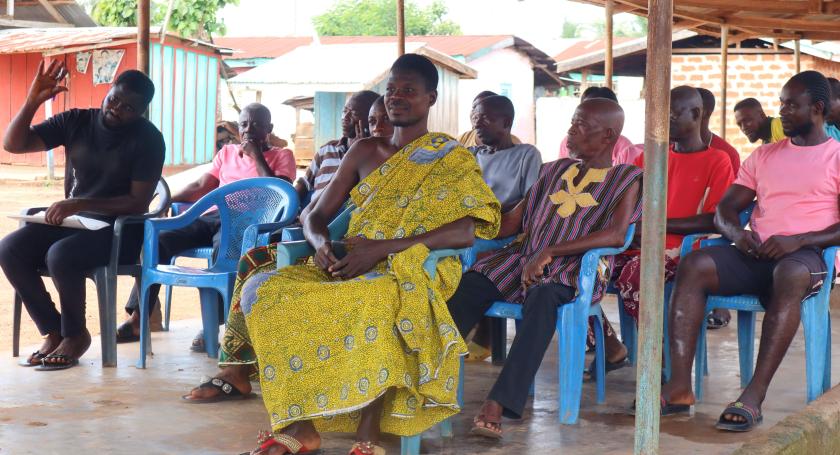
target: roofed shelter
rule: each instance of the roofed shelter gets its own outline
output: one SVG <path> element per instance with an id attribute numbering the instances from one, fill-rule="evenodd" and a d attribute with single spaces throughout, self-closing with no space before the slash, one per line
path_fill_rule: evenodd
<path id="1" fill-rule="evenodd" d="M 730 115 L 726 126 L 726 140 L 745 156 L 755 148 L 740 131 L 731 116 L 735 105 L 739 100 L 749 97 L 755 98 L 760 101 L 768 115 L 777 116 L 779 92 L 784 82 L 796 72 L 796 56 L 793 42 L 783 43 L 769 39 L 750 38 L 740 42 L 728 50 L 727 87 L 727 102 L 725 107 L 719 102 L 715 110 L 726 109 Z M 722 100 L 722 90 L 720 66 L 720 38 L 683 30 L 673 34 L 672 53 L 672 86 L 684 84 L 706 88 L 712 91 L 718 100 Z M 816 44 L 806 39 L 800 45 L 800 70 L 813 69 L 829 75 L 840 74 L 840 55 L 827 43 Z M 645 39 L 638 39 L 617 45 L 614 49 L 614 76 L 644 76 L 647 56 Z M 556 57 L 558 61 L 557 67 L 560 74 L 604 74 L 606 53 L 603 47 L 604 40 L 598 40 L 598 46 L 592 52 L 569 55 L 568 51 Z M 712 130 L 722 132 L 721 115 L 714 115 L 710 125 Z"/>
<path id="2" fill-rule="evenodd" d="M 45 57 L 63 60 L 68 70 L 67 84 L 69 91 L 60 95 L 40 108 L 33 121 L 39 122 L 52 115 L 73 108 L 97 108 L 112 85 L 95 76 L 97 52 L 110 51 L 115 75 L 129 69 L 137 69 L 137 29 L 132 27 L 65 27 L 61 28 L 19 29 L 0 30 L 0 136 L 23 103 L 39 62 Z M 156 92 L 149 110 L 149 118 L 163 133 L 166 143 L 166 165 L 175 165 L 204 163 L 211 160 L 215 151 L 215 139 L 219 54 L 225 52 L 224 48 L 200 41 L 182 38 L 169 34 L 164 44 L 159 43 L 160 31 L 154 31 L 151 35 L 158 38 L 151 47 L 151 78 L 155 84 Z M 12 154 L 0 149 L 0 163 L 39 165 L 50 165 L 51 154 Z M 60 165 L 64 162 L 63 151 L 57 150 L 54 156 L 54 163 Z"/>
<path id="3" fill-rule="evenodd" d="M 613 36 L 612 17 L 614 13 L 627 12 L 648 17 L 648 58 L 646 64 L 645 178 L 643 184 L 643 202 L 641 286 L 641 299 L 647 303 L 640 308 L 637 379 L 635 454 L 659 454 L 659 437 L 663 304 L 663 264 L 660 259 L 664 251 L 665 227 L 665 188 L 667 183 L 668 142 L 672 39 L 674 29 L 691 29 L 698 33 L 720 37 L 722 105 L 727 105 L 727 62 L 730 45 L 751 38 L 795 39 L 796 70 L 799 71 L 799 39 L 824 40 L 840 39 L 840 2 L 817 0 L 741 0 L 735 5 L 729 0 L 591 0 L 576 1 L 605 7 L 608 48 L 605 69 L 608 81 L 612 80 L 613 69 L 612 40 Z M 726 124 L 726 109 L 721 109 L 721 124 Z"/>
<path id="4" fill-rule="evenodd" d="M 291 107 L 282 105 L 284 101 L 297 97 L 314 97 L 314 148 L 341 136 L 341 117 L 344 104 L 348 96 L 355 92 L 368 89 L 384 95 L 387 75 L 395 58 L 393 43 L 356 43 L 352 44 L 315 44 L 300 47 L 263 65 L 228 80 L 238 98 L 261 102 L 271 107 L 275 125 L 280 124 L 281 108 L 288 111 L 289 118 L 295 114 Z M 438 99 L 430 112 L 429 125 L 430 130 L 457 134 L 458 124 L 458 102 L 459 80 L 476 77 L 476 70 L 422 43 L 408 43 L 407 51 L 424 55 L 434 62 L 439 72 Z M 314 152 L 314 150 L 295 150 L 297 159 L 309 160 Z"/>

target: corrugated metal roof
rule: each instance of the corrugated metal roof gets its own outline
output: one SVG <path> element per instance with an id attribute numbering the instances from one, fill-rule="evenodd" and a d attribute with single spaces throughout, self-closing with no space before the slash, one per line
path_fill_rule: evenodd
<path id="1" fill-rule="evenodd" d="M 267 63 L 239 75 L 229 81 L 233 84 L 277 84 L 305 86 L 310 95 L 317 91 L 344 92 L 352 92 L 368 88 L 380 81 L 388 73 L 396 54 L 394 46 L 389 43 L 354 43 L 352 44 L 316 44 L 300 47 Z M 406 51 L 425 55 L 436 63 L 448 68 L 468 78 L 474 78 L 476 74 L 475 70 L 447 56 L 423 43 L 407 43 Z"/>
<path id="2" fill-rule="evenodd" d="M 553 57 L 555 61 L 562 62 L 596 52 L 603 52 L 605 49 L 605 39 L 595 39 L 593 40 L 581 39 L 576 42 L 570 44 L 571 45 L 561 52 Z M 616 46 L 633 40 L 637 38 L 619 37 L 615 37 L 613 42 L 615 47 Z"/>
<path id="3" fill-rule="evenodd" d="M 43 52 L 61 53 L 60 50 L 83 46 L 105 44 L 116 41 L 136 38 L 137 30 L 133 27 L 58 27 L 56 28 L 33 28 L 0 30 L 0 54 Z M 175 38 L 181 39 L 222 52 L 229 51 L 225 47 L 196 40 L 181 38 L 173 34 L 166 34 Z M 151 31 L 151 37 L 159 37 L 159 29 Z"/>
<path id="4" fill-rule="evenodd" d="M 14 5 L 15 9 L 14 19 L 20 20 L 50 23 L 59 23 L 39 2 L 33 1 L 26 1 L 16 0 Z M 50 3 L 66 21 L 70 25 L 80 27 L 92 27 L 97 25 L 87 14 L 81 6 L 74 2 L 61 1 L 63 2 L 50 1 Z M 5 13 L 6 9 L 6 0 L 0 0 L 0 12 Z"/>

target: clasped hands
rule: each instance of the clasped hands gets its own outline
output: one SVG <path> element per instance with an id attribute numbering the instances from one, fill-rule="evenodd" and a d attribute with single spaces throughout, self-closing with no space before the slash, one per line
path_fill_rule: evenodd
<path id="1" fill-rule="evenodd" d="M 773 235 L 763 242 L 755 231 L 743 230 L 733 240 L 735 247 L 744 253 L 755 258 L 763 260 L 777 260 L 802 248 L 802 243 L 798 237 L 794 236 Z"/>
<path id="2" fill-rule="evenodd" d="M 349 279 L 357 277 L 371 270 L 388 255 L 387 240 L 372 240 L 361 237 L 350 237 L 343 240 L 347 252 L 345 256 L 340 259 L 336 257 L 330 242 L 325 242 L 315 251 L 314 260 L 316 265 L 330 274 L 334 277 L 342 279 Z"/>

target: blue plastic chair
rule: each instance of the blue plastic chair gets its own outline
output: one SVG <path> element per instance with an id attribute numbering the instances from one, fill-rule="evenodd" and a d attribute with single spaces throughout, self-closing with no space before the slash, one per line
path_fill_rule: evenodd
<path id="1" fill-rule="evenodd" d="M 599 303 L 592 304 L 592 300 L 599 262 L 602 257 L 616 255 L 626 250 L 632 241 L 636 225 L 631 225 L 626 232 L 624 245 L 618 248 L 602 248 L 591 250 L 583 255 L 577 285 L 578 293 L 574 300 L 558 307 L 557 330 L 559 375 L 558 379 L 559 419 L 563 424 L 575 424 L 578 419 L 585 359 L 586 336 L 589 316 L 595 316 L 599 322 L 595 326 L 596 348 L 596 390 L 598 404 L 605 402 L 605 356 L 602 311 Z M 497 300 L 484 315 L 491 317 L 522 320 L 522 305 Z M 498 248 L 502 242 L 498 241 L 491 242 L 477 241 L 465 256 L 465 266 L 471 266 L 478 253 Z"/>
<path id="2" fill-rule="evenodd" d="M 635 364 L 637 353 L 637 328 L 634 319 L 624 310 L 623 299 L 611 281 L 606 293 L 613 294 L 617 297 L 621 338 L 628 350 L 628 359 L 631 364 Z M 668 322 L 669 314 L 669 307 L 673 286 L 673 282 L 665 282 L 663 306 L 663 339 L 665 345 L 663 351 L 663 376 L 665 381 L 670 380 L 670 352 L 668 348 L 669 332 Z M 683 239 L 680 250 L 680 257 L 684 257 L 693 250 L 694 244 L 703 238 L 716 235 L 711 233 L 686 235 Z M 739 214 L 739 220 L 742 226 L 747 226 L 754 208 L 753 203 Z M 708 377 L 708 362 L 703 362 L 703 374 Z"/>
<path id="3" fill-rule="evenodd" d="M 277 269 L 294 264 L 301 258 L 312 256 L 315 252 L 306 240 L 280 242 L 277 247 Z M 456 256 L 461 257 L 467 253 L 467 249 L 443 249 L 431 251 L 424 263 L 424 268 L 429 276 L 434 279 L 438 261 L 443 258 Z M 354 209 L 352 205 L 344 209 L 329 225 L 330 240 L 342 240 L 348 228 L 351 214 Z M 421 435 L 401 436 L 401 455 L 420 455 Z M 273 224 L 254 226 L 249 231 L 249 239 L 255 239 L 260 233 L 274 231 L 279 227 Z M 438 425 L 443 437 L 452 437 L 453 433 L 451 421 L 448 419 Z M 459 386 L 457 394 L 459 406 L 463 407 L 463 358 L 461 364 L 462 373 L 459 379 Z"/>
<path id="4" fill-rule="evenodd" d="M 175 265 L 177 258 L 181 257 L 203 259 L 207 260 L 208 268 L 211 264 L 213 255 L 213 248 L 209 246 L 183 250 L 171 258 L 170 265 Z M 172 286 L 166 286 L 165 296 L 163 330 L 169 331 L 171 307 Z M 178 202 L 173 202 L 170 207 L 170 213 L 173 217 L 179 215 L 193 205 L 192 203 Z"/>
<path id="5" fill-rule="evenodd" d="M 241 180 L 216 189 L 204 196 L 185 212 L 174 218 L 145 221 L 143 263 L 140 294 L 141 314 L 141 353 L 137 368 L 145 368 L 147 352 L 151 349 L 150 343 L 148 306 L 149 286 L 154 283 L 173 286 L 186 286 L 199 288 L 205 344 L 209 357 L 218 357 L 218 324 L 217 293 L 221 295 L 224 303 L 224 317 L 228 314 L 244 232 L 250 225 L 276 221 L 289 224 L 294 220 L 298 212 L 298 196 L 291 184 L 281 179 L 264 177 Z M 205 269 L 159 264 L 158 239 L 161 231 L 181 228 L 191 223 L 212 206 L 218 208 L 221 220 L 221 241 L 218 253 L 213 265 Z"/>
<path id="6" fill-rule="evenodd" d="M 823 250 L 823 257 L 827 271 L 827 280 L 818 293 L 802 302 L 801 319 L 804 329 L 806 361 L 807 402 L 811 402 L 830 388 L 831 362 L 831 336 L 829 306 L 831 286 L 835 276 L 835 259 L 838 247 L 830 247 Z M 707 295 L 706 313 L 720 307 L 738 311 L 738 338 L 741 387 L 745 388 L 751 381 L 753 373 L 755 323 L 756 313 L 765 311 L 758 298 L 752 295 L 726 296 Z M 695 371 L 705 370 L 707 361 L 706 325 L 704 321 L 699 335 L 695 355 Z M 701 240 L 701 247 L 721 245 L 731 245 L 730 241 L 724 238 Z M 703 389 L 702 376 L 695 374 L 695 395 L 698 402 L 703 399 Z"/>

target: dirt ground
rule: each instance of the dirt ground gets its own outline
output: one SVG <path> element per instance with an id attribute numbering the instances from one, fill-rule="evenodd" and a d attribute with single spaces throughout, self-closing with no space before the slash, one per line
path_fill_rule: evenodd
<path id="1" fill-rule="evenodd" d="M 14 213 L 19 213 L 23 208 L 48 205 L 52 202 L 63 198 L 63 182 L 42 180 L 16 180 L 4 178 L 0 174 L 0 238 L 18 228 L 18 222 L 5 216 Z M 13 291 L 4 275 L 0 272 L 0 351 L 10 350 L 12 337 Z M 197 291 L 191 288 L 174 288 L 171 320 L 186 319 L 200 317 Z M 99 321 L 95 288 L 92 282 L 88 280 L 87 291 L 87 327 L 94 336 L 99 334 Z M 40 335 L 24 310 L 21 327 L 21 347 L 40 344 Z M 125 313 L 120 309 L 127 299 L 133 283 L 131 278 L 120 277 L 118 283 L 118 322 L 125 318 Z M 52 295 L 56 296 L 52 283 L 47 278 L 47 288 Z"/>

